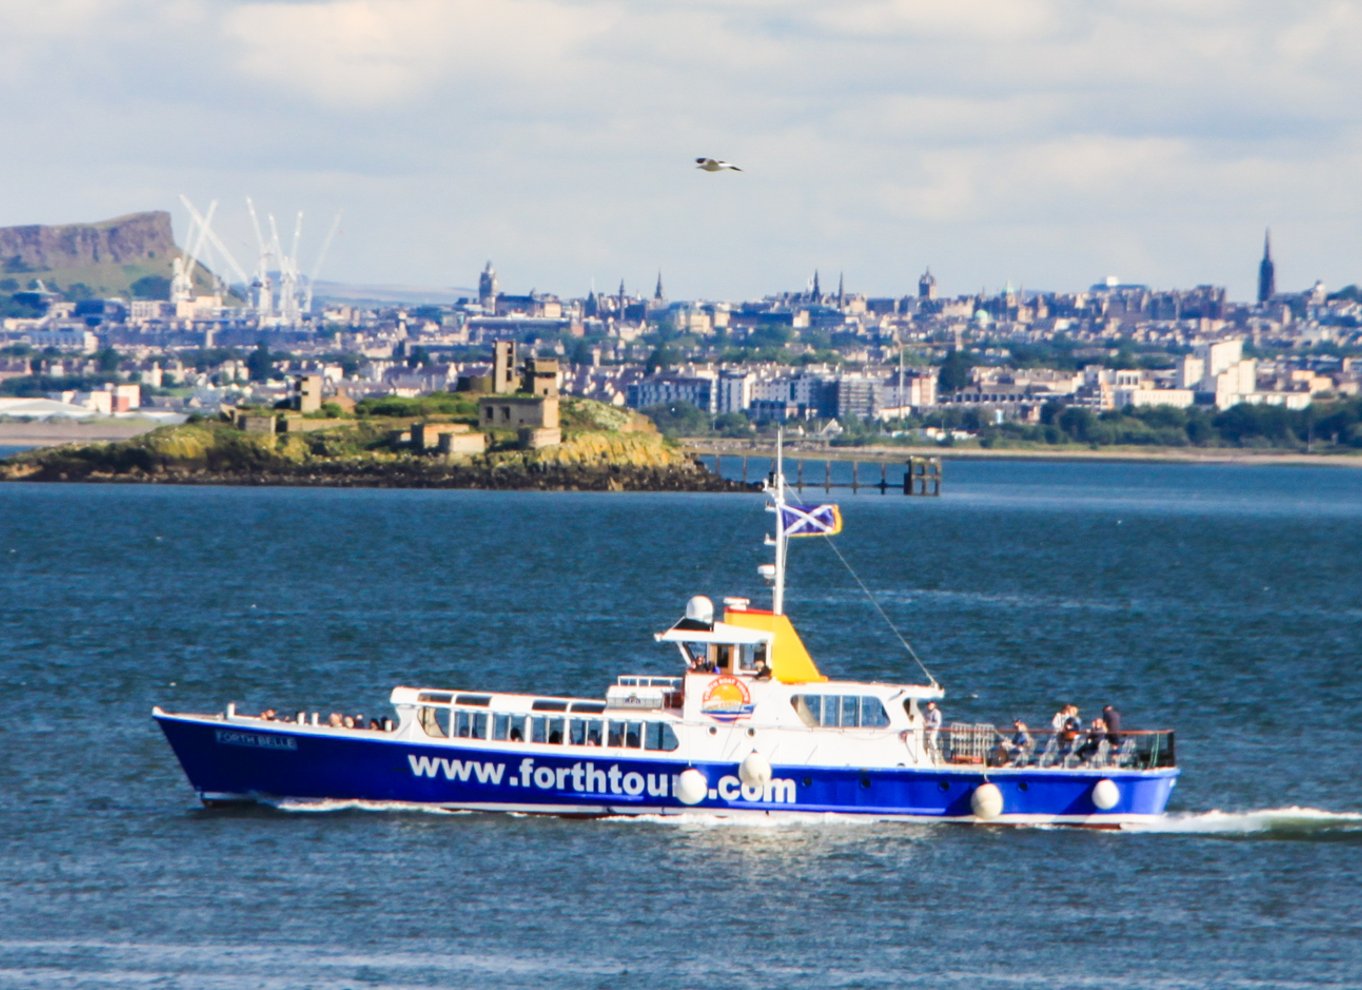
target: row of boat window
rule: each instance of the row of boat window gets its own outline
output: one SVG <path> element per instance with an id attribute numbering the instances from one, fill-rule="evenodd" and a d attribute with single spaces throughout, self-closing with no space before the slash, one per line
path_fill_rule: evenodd
<path id="1" fill-rule="evenodd" d="M 515 742 L 525 741 L 555 745 L 601 746 L 666 751 L 678 749 L 679 741 L 671 725 L 663 722 L 626 719 L 499 713 L 422 706 L 419 710 L 419 723 L 428 736 L 440 738 L 465 738 Z"/>
<path id="2" fill-rule="evenodd" d="M 809 695 L 792 695 L 791 702 L 796 712 L 804 723 L 811 727 L 876 728 L 889 727 L 890 719 L 881 699 L 874 696 L 817 694 Z"/>

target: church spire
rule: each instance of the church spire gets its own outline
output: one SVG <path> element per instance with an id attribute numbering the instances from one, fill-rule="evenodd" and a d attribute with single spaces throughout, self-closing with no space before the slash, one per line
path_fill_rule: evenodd
<path id="1" fill-rule="evenodd" d="M 1257 301 L 1260 305 L 1266 303 L 1276 294 L 1275 281 L 1275 265 L 1271 257 L 1270 246 L 1270 228 L 1265 230 L 1263 258 L 1260 263 L 1259 269 Z"/>

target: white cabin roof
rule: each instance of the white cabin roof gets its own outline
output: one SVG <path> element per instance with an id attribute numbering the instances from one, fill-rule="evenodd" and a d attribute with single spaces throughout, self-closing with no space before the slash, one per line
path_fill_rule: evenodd
<path id="1" fill-rule="evenodd" d="M 775 638 L 771 631 L 756 630 L 720 622 L 714 622 L 711 629 L 690 629 L 674 627 L 664 632 L 655 634 L 655 640 L 662 642 L 675 642 L 717 644 L 754 644 L 769 643 Z"/>

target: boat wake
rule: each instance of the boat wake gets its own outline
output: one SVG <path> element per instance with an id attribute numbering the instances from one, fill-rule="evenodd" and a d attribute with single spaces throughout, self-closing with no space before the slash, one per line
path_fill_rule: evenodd
<path id="1" fill-rule="evenodd" d="M 436 805 L 426 805 L 402 802 L 330 799 L 280 799 L 261 801 L 265 806 L 281 811 L 293 813 L 333 813 L 357 811 L 391 813 L 450 815 L 470 815 L 474 812 L 446 808 Z"/>
<path id="2" fill-rule="evenodd" d="M 1122 826 L 1122 831 L 1138 833 L 1180 834 L 1291 839 L 1333 839 L 1344 841 L 1362 842 L 1362 812 L 1337 812 L 1293 806 L 1236 812 L 1214 810 L 1206 812 L 1169 814 L 1161 818 Z"/>

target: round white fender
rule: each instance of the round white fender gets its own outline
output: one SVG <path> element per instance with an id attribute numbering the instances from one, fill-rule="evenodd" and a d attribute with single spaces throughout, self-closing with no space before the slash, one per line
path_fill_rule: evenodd
<path id="1" fill-rule="evenodd" d="M 982 820 L 990 820 L 999 816 L 1003 809 L 1003 795 L 997 786 L 991 783 L 984 783 L 975 788 L 971 796 L 971 810 L 976 817 Z"/>
<path id="2" fill-rule="evenodd" d="M 692 767 L 681 772 L 676 779 L 675 790 L 675 795 L 684 805 L 695 805 L 704 800 L 708 793 L 708 780 L 702 772 Z"/>
<path id="3" fill-rule="evenodd" d="M 1111 779 L 1103 778 L 1094 785 L 1091 796 L 1092 802 L 1099 810 L 1106 811 L 1110 810 L 1116 806 L 1120 799 L 1120 792 L 1118 786 Z"/>
<path id="4" fill-rule="evenodd" d="M 738 775 L 743 784 L 753 789 L 764 788 L 768 785 L 772 777 L 772 768 L 770 762 L 761 754 L 754 750 L 740 763 L 738 770 Z"/>

